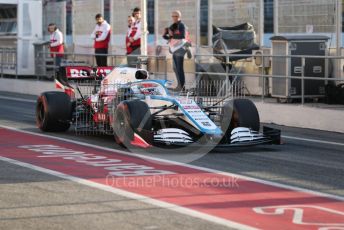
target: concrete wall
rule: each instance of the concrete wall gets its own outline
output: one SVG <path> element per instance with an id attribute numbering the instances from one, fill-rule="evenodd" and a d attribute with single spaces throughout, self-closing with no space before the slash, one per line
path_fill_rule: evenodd
<path id="1" fill-rule="evenodd" d="M 267 123 L 271 123 L 295 127 L 307 128 L 314 129 L 344 133 L 344 124 L 343 120 L 344 116 L 344 109 L 342 108 L 340 109 L 333 106 L 331 107 L 318 107 L 297 105 L 279 104 L 274 104 L 258 102 L 257 101 L 256 105 L 259 111 L 261 122 Z"/>
<path id="2" fill-rule="evenodd" d="M 80 45 L 83 46 L 87 46 L 92 47 L 93 41 L 90 36 L 94 29 L 96 24 L 95 19 L 95 14 L 103 12 L 103 6 L 102 1 L 86 0 L 73 0 L 73 28 L 74 42 L 76 46 Z"/>
<path id="3" fill-rule="evenodd" d="M 17 46 L 17 40 L 16 38 L 0 37 L 0 47 L 11 48 L 16 48 Z"/>
<path id="4" fill-rule="evenodd" d="M 258 20 L 259 22 L 259 0 L 248 0 L 244 1 L 230 0 L 213 0 L 213 23 L 218 26 L 234 26 L 245 22 L 249 22 L 255 26 L 255 29 L 259 27 Z"/>
<path id="5" fill-rule="evenodd" d="M 334 33 L 336 24 L 336 14 L 335 10 L 336 6 L 336 0 L 282 0 L 278 0 L 279 8 L 279 15 L 278 19 L 279 33 L 307 33 L 307 27 L 311 27 L 313 32 L 318 33 Z"/>
<path id="6" fill-rule="evenodd" d="M 0 91 L 18 93 L 32 95 L 38 95 L 43 92 L 48 91 L 56 91 L 54 82 L 49 82 L 34 80 L 28 80 L 8 79 L 0 78 Z"/>
<path id="7" fill-rule="evenodd" d="M 112 42 L 113 46 L 112 51 L 117 54 L 124 54 L 126 53 L 125 42 L 125 38 L 128 28 L 128 16 L 131 15 L 132 11 L 135 7 L 141 7 L 141 0 L 133 0 L 129 1 L 125 0 L 112 0 L 112 13 L 111 11 L 112 18 L 111 23 L 113 31 L 112 34 Z"/>

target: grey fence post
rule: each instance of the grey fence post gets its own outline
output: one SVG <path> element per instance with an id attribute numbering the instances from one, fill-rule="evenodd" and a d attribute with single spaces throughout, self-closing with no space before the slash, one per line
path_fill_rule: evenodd
<path id="1" fill-rule="evenodd" d="M 301 65 L 302 69 L 301 82 L 301 99 L 302 105 L 304 105 L 305 99 L 305 78 L 304 80 L 305 74 L 305 57 L 302 57 L 302 61 Z"/>
<path id="2" fill-rule="evenodd" d="M 264 55 L 262 51 L 261 57 L 262 65 L 261 70 L 262 86 L 262 102 L 264 102 L 266 88 L 265 90 L 265 72 L 264 59 Z"/>
<path id="3" fill-rule="evenodd" d="M 167 65 L 168 63 L 167 62 L 167 58 L 165 55 L 164 59 L 165 67 L 165 74 L 164 72 L 165 76 L 165 80 L 169 79 L 167 77 L 167 67 L 168 69 Z"/>
<path id="4" fill-rule="evenodd" d="M 155 68 L 154 66 L 156 74 L 154 75 L 158 75 L 159 73 L 159 67 L 160 57 L 158 56 L 159 57 L 155 57 Z"/>
<path id="5" fill-rule="evenodd" d="M 4 49 L 1 49 L 1 78 L 5 77 L 4 76 L 3 70 L 4 68 Z"/>
<path id="6" fill-rule="evenodd" d="M 18 79 L 18 60 L 17 49 L 14 50 L 15 59 L 16 73 L 16 79 Z"/>
<path id="7" fill-rule="evenodd" d="M 229 61 L 229 57 L 227 53 L 226 58 L 226 64 L 225 62 L 226 68 L 226 90 L 228 93 L 228 89 L 232 86 L 229 86 L 229 65 L 228 67 Z M 231 94 L 232 94 L 233 97 L 233 88 L 231 88 L 232 90 Z M 233 85 L 235 83 L 233 79 L 232 82 Z M 233 69 L 233 66 L 232 67 Z"/>
<path id="8" fill-rule="evenodd" d="M 53 66 L 54 66 L 53 70 L 54 68 L 53 76 L 53 80 L 55 80 L 57 76 L 57 68 L 60 68 L 57 66 L 56 59 L 57 53 L 55 53 L 53 61 Z"/>
<path id="9" fill-rule="evenodd" d="M 74 66 L 75 64 L 75 51 L 73 49 L 72 58 L 72 62 Z"/>

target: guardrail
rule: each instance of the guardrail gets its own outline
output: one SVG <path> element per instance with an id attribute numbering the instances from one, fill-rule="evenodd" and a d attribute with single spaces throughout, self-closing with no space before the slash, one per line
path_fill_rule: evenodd
<path id="1" fill-rule="evenodd" d="M 301 81 L 301 94 L 296 98 L 301 98 L 301 104 L 304 104 L 307 97 L 305 93 L 305 86 L 306 82 L 310 80 L 317 81 L 323 81 L 325 84 L 329 82 L 344 82 L 344 78 L 335 78 L 329 77 L 329 74 L 326 69 L 322 70 L 324 73 L 324 77 L 318 77 L 308 76 L 305 74 L 306 62 L 312 59 L 325 60 L 328 64 L 332 60 L 337 63 L 342 59 L 344 59 L 344 57 L 340 56 L 319 56 L 297 55 L 269 55 L 263 54 L 259 55 L 235 54 L 221 54 L 217 55 L 213 54 L 196 54 L 194 59 L 198 60 L 198 63 L 201 63 L 200 59 L 205 58 L 209 61 L 209 59 L 219 57 L 224 57 L 226 60 L 226 62 L 217 62 L 225 66 L 223 73 L 207 71 L 207 72 L 196 72 L 194 73 L 200 77 L 203 75 L 216 76 L 222 76 L 227 78 L 232 77 L 235 79 L 242 77 L 261 78 L 262 85 L 262 89 L 261 96 L 262 102 L 266 97 L 266 86 L 265 81 L 270 79 L 299 80 Z M 286 59 L 290 62 L 297 59 L 300 63 L 300 66 L 297 66 L 299 71 L 298 76 L 292 75 L 278 75 L 266 74 L 266 67 L 259 67 L 259 73 L 243 73 L 230 71 L 228 67 L 238 61 L 237 58 L 243 59 L 239 61 L 245 61 L 245 59 L 254 58 L 258 58 L 264 59 L 265 58 L 269 58 L 269 61 L 272 62 L 274 58 L 282 59 Z M 327 63 L 324 68 L 329 68 Z M 234 58 L 237 61 L 229 61 Z M 295 99 L 295 96 L 290 97 Z M 337 69 L 339 68 L 337 65 Z"/>
<path id="2" fill-rule="evenodd" d="M 318 56 L 296 55 L 267 55 L 262 52 L 260 55 L 234 54 L 195 54 L 195 64 L 201 64 L 204 60 L 211 63 L 218 63 L 224 66 L 224 72 L 219 72 L 209 71 L 205 72 L 201 72 L 197 70 L 185 73 L 193 74 L 197 76 L 196 80 L 199 81 L 203 75 L 214 76 L 222 76 L 227 80 L 222 84 L 226 84 L 226 90 L 233 91 L 232 87 L 239 84 L 231 84 L 233 80 L 238 82 L 242 77 L 249 78 L 259 78 L 262 83 L 261 98 L 263 102 L 266 97 L 266 81 L 272 81 L 272 79 L 295 80 L 299 80 L 301 85 L 301 91 L 298 97 L 301 99 L 301 103 L 304 104 L 307 97 L 305 93 L 305 87 L 308 81 L 322 81 L 326 83 L 331 82 L 342 82 L 344 79 L 340 78 L 332 78 L 327 74 L 323 77 L 316 77 L 305 75 L 305 69 L 308 61 L 312 59 L 317 59 L 324 60 L 329 63 L 331 62 L 339 63 L 344 57 L 340 56 Z M 253 73 L 246 73 L 231 71 L 230 65 L 235 65 L 235 62 L 239 62 L 248 63 L 247 59 L 257 58 L 257 57 L 262 59 L 267 58 L 272 62 L 274 58 L 283 59 L 287 59 L 289 62 L 293 59 L 297 59 L 300 61 L 299 72 L 299 76 L 291 75 L 274 75 L 267 73 L 266 68 L 262 67 L 259 68 L 259 72 Z M 149 56 L 136 55 L 132 55 L 132 57 L 136 57 L 147 62 L 148 70 L 154 74 L 162 76 L 166 78 L 168 70 L 167 60 L 166 56 L 148 55 Z M 6 73 L 5 69 L 16 69 L 16 49 L 0 48 L 0 76 L 3 77 Z M 84 62 L 85 65 L 95 66 L 95 54 L 77 53 L 65 53 L 65 57 L 67 57 L 65 64 L 72 65 L 78 65 Z M 126 64 L 126 55 L 113 54 L 103 55 L 99 54 L 99 56 L 104 56 L 108 57 L 108 66 L 117 66 L 121 64 Z M 225 62 L 221 62 L 216 59 L 219 57 L 224 57 L 226 61 Z M 40 55 L 50 56 L 50 52 L 43 52 Z M 241 82 L 239 88 L 246 87 Z M 335 69 L 340 70 L 338 64 Z M 56 66 L 54 62 L 52 66 Z M 239 61 L 236 59 L 243 59 Z"/>
<path id="3" fill-rule="evenodd" d="M 149 68 L 151 72 L 157 75 L 166 76 L 167 74 L 167 61 L 166 56 L 152 55 L 130 55 L 130 57 L 139 59 L 141 61 L 137 62 L 137 68 Z M 61 65 L 79 65 L 96 66 L 95 54 L 83 53 L 75 53 L 72 52 L 68 53 L 64 53 L 64 60 Z M 127 55 L 121 54 L 97 54 L 97 56 L 103 56 L 107 57 L 108 62 L 108 66 L 118 66 L 127 64 Z M 45 57 L 49 59 L 51 52 L 39 52 L 36 56 Z M 51 64 L 45 67 L 52 69 L 56 69 L 55 59 L 51 59 Z M 40 65 L 40 63 L 36 63 L 36 65 Z"/>

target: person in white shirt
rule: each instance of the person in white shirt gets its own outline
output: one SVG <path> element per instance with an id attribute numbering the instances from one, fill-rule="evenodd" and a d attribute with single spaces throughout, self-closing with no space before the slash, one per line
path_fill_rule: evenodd
<path id="1" fill-rule="evenodd" d="M 133 25 L 134 25 L 135 21 L 134 17 L 130 15 L 129 17 L 128 15 L 128 28 L 125 41 L 126 45 L 126 53 L 127 55 L 131 54 L 133 50 L 132 45 L 131 41 L 130 43 L 130 39 L 134 34 L 134 33 L 132 29 Z"/>
<path id="2" fill-rule="evenodd" d="M 133 9 L 132 15 L 134 18 L 134 22 L 132 26 L 131 27 L 131 32 L 129 35 L 128 40 L 130 44 L 130 50 L 131 50 L 130 54 L 135 55 L 140 55 L 141 53 L 141 37 L 142 33 L 141 28 L 141 12 L 140 8 L 137 7 Z M 137 57 L 133 57 L 129 55 L 127 58 L 128 60 L 128 65 L 132 67 L 135 67 L 137 63 Z"/>
<path id="3" fill-rule="evenodd" d="M 62 32 L 57 28 L 56 24 L 52 23 L 51 22 L 48 26 L 48 31 L 50 34 L 50 41 L 49 46 L 51 54 L 51 57 L 55 59 L 54 61 L 56 66 L 59 68 L 61 64 L 62 58 L 64 54 L 64 41 Z"/>
<path id="4" fill-rule="evenodd" d="M 131 40 L 132 43 L 136 43 L 139 47 L 140 49 L 141 43 L 141 38 L 142 34 L 141 27 L 141 12 L 140 8 L 136 7 L 137 8 L 134 8 L 132 15 L 133 16 L 135 20 L 133 28 L 137 31 L 136 32 L 134 36 Z"/>
<path id="5" fill-rule="evenodd" d="M 106 54 L 108 54 L 108 49 L 111 36 L 111 26 L 106 22 L 101 14 L 97 14 L 95 17 L 97 23 L 95 28 L 91 35 L 91 38 L 94 39 L 94 45 L 96 57 L 96 60 L 97 66 L 107 66 L 107 58 Z M 101 55 L 96 55 L 98 54 L 103 54 Z"/>

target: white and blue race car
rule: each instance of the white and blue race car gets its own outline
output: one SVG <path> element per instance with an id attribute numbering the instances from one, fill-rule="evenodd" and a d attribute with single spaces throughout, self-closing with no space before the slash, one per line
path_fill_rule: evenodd
<path id="1" fill-rule="evenodd" d="M 42 131 L 49 132 L 67 131 L 72 124 L 76 130 L 99 131 L 113 135 L 117 143 L 124 146 L 136 146 L 144 148 L 149 148 L 155 146 L 166 146 L 211 145 L 218 147 L 246 146 L 262 144 L 278 144 L 280 140 L 280 130 L 264 127 L 264 132 L 260 132 L 260 121 L 258 112 L 253 102 L 247 99 L 234 99 L 226 98 L 213 104 L 205 103 L 207 95 L 198 96 L 196 89 L 176 95 L 171 94 L 166 86 L 168 82 L 164 80 L 156 80 L 150 79 L 149 74 L 146 70 L 124 67 L 96 69 L 72 66 L 74 67 L 65 67 L 64 73 L 55 80 L 58 87 L 64 89 L 64 93 L 60 91 L 46 92 L 42 93 L 37 100 L 36 113 L 36 124 Z M 88 85 L 87 89 L 92 89 L 92 93 L 85 93 L 85 84 L 80 83 L 72 86 L 68 81 L 76 79 L 78 83 L 84 80 L 92 82 L 93 86 Z M 80 97 L 74 96 L 76 91 Z M 98 75 L 102 72 L 103 76 Z"/>

